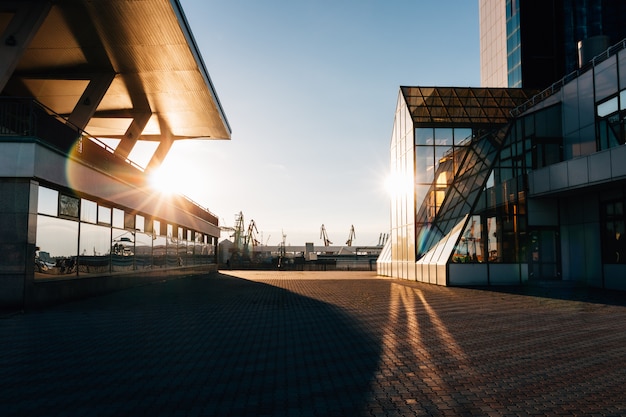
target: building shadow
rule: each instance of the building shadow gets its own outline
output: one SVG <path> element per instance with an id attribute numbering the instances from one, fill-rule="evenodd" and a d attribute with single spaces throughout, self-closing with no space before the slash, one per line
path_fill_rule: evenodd
<path id="1" fill-rule="evenodd" d="M 335 306 L 279 288 L 222 274 L 213 274 L 148 285 L 36 312 L 13 316 L 0 323 L 0 336 L 5 347 L 0 359 L 0 409 L 2 415 L 121 415 L 177 415 L 264 416 L 295 415 L 354 416 L 363 414 L 373 376 L 379 366 L 380 341 L 367 334 L 358 323 Z"/>
<path id="2" fill-rule="evenodd" d="M 565 300 L 617 306 L 626 306 L 626 291 L 610 290 L 599 288 L 590 287 L 580 283 L 564 281 L 534 281 L 521 285 L 504 285 L 480 286 L 464 287 L 480 290 L 545 298 L 560 300 Z"/>

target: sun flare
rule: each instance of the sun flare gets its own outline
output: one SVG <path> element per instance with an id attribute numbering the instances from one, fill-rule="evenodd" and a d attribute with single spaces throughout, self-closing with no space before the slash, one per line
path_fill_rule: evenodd
<path id="1" fill-rule="evenodd" d="M 164 194 L 170 195 L 178 193 L 180 190 L 176 189 L 180 186 L 180 180 L 178 179 L 175 171 L 167 168 L 166 166 L 162 166 L 152 171 L 149 175 L 149 183 L 152 188 Z"/>

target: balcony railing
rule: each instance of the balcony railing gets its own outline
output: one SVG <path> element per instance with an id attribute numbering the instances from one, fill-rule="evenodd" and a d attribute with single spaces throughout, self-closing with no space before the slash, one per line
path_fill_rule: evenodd
<path id="1" fill-rule="evenodd" d="M 516 118 L 530 108 L 561 90 L 564 85 L 577 78 L 585 72 L 593 68 L 602 62 L 615 55 L 620 51 L 626 48 L 626 38 L 606 50 L 593 58 L 587 63 L 580 68 L 570 73 L 543 90 L 521 105 L 511 110 L 511 115 Z"/>
<path id="2" fill-rule="evenodd" d="M 146 183 L 146 177 L 141 166 L 130 160 L 116 155 L 113 148 L 63 119 L 63 117 L 32 98 L 0 97 L 0 142 L 6 137 L 29 137 L 36 138 L 53 147 L 68 156 L 72 156 L 79 159 L 84 163 L 94 168 L 108 173 L 112 173 L 117 177 L 137 187 L 144 187 Z M 218 226 L 218 220 L 217 216 L 188 197 L 183 195 L 173 200 L 189 212 Z"/>

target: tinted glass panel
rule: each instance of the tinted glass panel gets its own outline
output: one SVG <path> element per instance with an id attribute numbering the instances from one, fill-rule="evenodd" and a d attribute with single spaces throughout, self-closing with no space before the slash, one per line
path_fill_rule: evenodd
<path id="1" fill-rule="evenodd" d="M 81 205 L 80 218 L 82 222 L 97 223 L 97 216 L 98 210 L 96 202 L 85 199 L 81 199 Z"/>
<path id="2" fill-rule="evenodd" d="M 111 223 L 111 209 L 107 207 L 102 206 L 98 206 L 98 222 L 101 223 L 110 225 Z"/>
<path id="3" fill-rule="evenodd" d="M 39 215 L 37 219 L 37 230 L 36 245 L 38 248 L 38 258 L 36 278 L 38 277 L 38 272 L 47 275 L 64 275 L 75 273 L 75 265 L 77 252 L 78 232 L 78 223 L 75 221 L 50 217 Z"/>
<path id="4" fill-rule="evenodd" d="M 114 208 L 113 211 L 113 227 L 123 229 L 124 227 L 124 211 L 120 209 Z"/>
<path id="5" fill-rule="evenodd" d="M 43 214 L 54 216 L 58 216 L 58 191 L 43 187 L 40 186 L 38 189 L 38 213 Z"/>
<path id="6" fill-rule="evenodd" d="M 80 227 L 79 257 L 78 262 L 78 268 L 79 274 L 105 273 L 110 271 L 110 265 L 111 231 L 110 227 L 82 223 Z"/>

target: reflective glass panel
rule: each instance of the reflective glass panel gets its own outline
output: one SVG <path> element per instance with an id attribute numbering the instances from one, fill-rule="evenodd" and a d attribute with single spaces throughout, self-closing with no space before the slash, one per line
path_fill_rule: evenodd
<path id="1" fill-rule="evenodd" d="M 156 236 L 160 236 L 161 234 L 161 225 L 160 221 L 156 220 L 153 220 L 153 234 Z"/>
<path id="2" fill-rule="evenodd" d="M 78 244 L 78 223 L 75 221 L 45 216 L 39 215 L 37 219 L 36 245 L 38 249 L 36 260 L 36 278 L 41 278 L 40 273 L 45 275 L 64 275 L 75 273 L 75 267 Z"/>
<path id="3" fill-rule="evenodd" d="M 617 111 L 618 111 L 618 99 L 617 97 L 613 97 L 613 98 L 607 101 L 597 105 L 597 115 L 600 117 L 604 117 L 608 115 Z"/>
<path id="4" fill-rule="evenodd" d="M 181 239 L 178 243 L 178 256 L 177 263 L 178 261 L 178 266 L 184 266 L 188 264 L 186 259 L 187 255 L 187 242 Z"/>
<path id="5" fill-rule="evenodd" d="M 455 128 L 454 131 L 454 145 L 458 145 L 467 140 L 471 139 L 472 131 L 470 128 Z"/>
<path id="6" fill-rule="evenodd" d="M 79 253 L 78 266 L 79 274 L 93 274 L 106 273 L 110 271 L 110 253 L 111 231 L 110 227 L 94 225 L 86 223 L 81 223 L 80 229 Z"/>
<path id="7" fill-rule="evenodd" d="M 166 266 L 166 247 L 167 241 L 165 236 L 158 236 L 158 235 L 154 238 L 153 245 L 153 264 L 155 267 L 162 268 Z"/>
<path id="8" fill-rule="evenodd" d="M 66 216 L 74 218 L 79 218 L 79 199 L 75 197 L 70 196 L 61 194 L 59 198 L 59 216 Z"/>
<path id="9" fill-rule="evenodd" d="M 434 145 L 434 132 L 432 128 L 415 128 L 415 145 Z"/>
<path id="10" fill-rule="evenodd" d="M 124 227 L 124 211 L 120 209 L 114 208 L 113 209 L 113 227 L 121 229 L 125 228 Z"/>
<path id="11" fill-rule="evenodd" d="M 451 128 L 435 128 L 435 145 L 440 146 L 447 146 L 449 147 L 453 145 L 453 132 Z"/>
<path id="12" fill-rule="evenodd" d="M 111 223 L 111 209 L 107 207 L 101 206 L 99 204 L 98 209 L 98 222 L 104 224 L 110 225 Z"/>
<path id="13" fill-rule="evenodd" d="M 166 258 L 166 263 L 167 267 L 174 267 L 179 265 L 178 258 L 177 238 L 172 237 L 167 237 Z M 169 229 L 170 224 L 167 228 Z"/>
<path id="14" fill-rule="evenodd" d="M 39 186 L 38 189 L 38 213 L 43 214 L 54 216 L 58 216 L 58 191 L 50 189 L 45 187 Z"/>
<path id="15" fill-rule="evenodd" d="M 416 161 L 416 183 L 431 183 L 434 179 L 434 175 L 435 171 L 434 166 L 434 150 L 432 146 L 417 146 L 415 155 Z"/>
<path id="16" fill-rule="evenodd" d="M 144 269 L 152 267 L 152 236 L 151 234 L 136 232 L 135 251 L 135 259 L 136 269 Z"/>
<path id="17" fill-rule="evenodd" d="M 144 217 L 140 215 L 136 215 L 135 218 L 135 229 L 139 231 L 144 232 L 145 230 L 145 219 Z"/>
<path id="18" fill-rule="evenodd" d="M 117 229 L 113 229 L 112 234 L 112 253 L 111 258 L 112 266 L 112 270 L 116 272 L 127 271 L 132 271 L 134 268 L 134 259 L 135 255 L 134 250 L 134 233 L 126 230 Z"/>
<path id="19" fill-rule="evenodd" d="M 80 219 L 82 222 L 97 223 L 97 218 L 98 210 L 96 202 L 85 199 L 81 199 Z"/>

